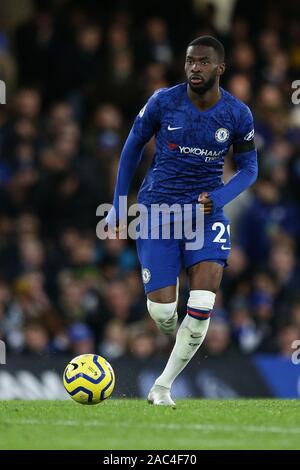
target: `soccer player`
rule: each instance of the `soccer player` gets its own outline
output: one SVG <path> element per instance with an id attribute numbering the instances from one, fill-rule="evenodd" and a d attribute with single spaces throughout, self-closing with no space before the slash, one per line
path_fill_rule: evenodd
<path id="1" fill-rule="evenodd" d="M 148 207 L 154 204 L 192 204 L 196 211 L 202 208 L 204 215 L 204 244 L 201 249 L 188 250 L 184 239 L 137 239 L 137 249 L 142 269 L 142 274 L 149 313 L 161 331 L 167 334 L 175 333 L 177 324 L 178 276 L 182 267 L 187 270 L 190 292 L 187 307 L 187 313 L 177 332 L 175 344 L 165 368 L 152 387 L 148 396 L 148 402 L 157 405 L 176 406 L 170 394 L 172 383 L 193 357 L 206 336 L 215 299 L 230 250 L 230 237 L 229 222 L 223 212 L 223 207 L 253 183 L 257 177 L 257 156 L 254 141 L 254 131 L 252 114 L 246 105 L 219 86 L 219 80 L 225 70 L 223 45 L 215 38 L 208 36 L 201 36 L 190 43 L 187 48 L 185 66 L 186 82 L 154 93 L 136 118 L 121 154 L 112 210 L 107 214 L 107 224 L 113 226 L 114 213 L 121 228 L 123 215 L 119 203 L 119 196 L 126 196 L 133 176 L 143 152 L 144 145 L 154 134 L 156 139 L 156 150 L 152 164 L 139 191 L 138 202 Z M 224 184 L 222 180 L 224 159 L 231 145 L 233 149 L 233 156 L 237 169 L 230 181 Z"/>

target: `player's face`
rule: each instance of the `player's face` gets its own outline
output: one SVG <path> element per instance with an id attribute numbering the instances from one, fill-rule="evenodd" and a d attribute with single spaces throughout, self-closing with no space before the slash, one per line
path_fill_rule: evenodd
<path id="1" fill-rule="evenodd" d="M 191 89 L 198 94 L 203 94 L 211 88 L 212 88 L 216 81 L 218 76 L 220 76 L 223 72 L 223 68 L 224 64 L 220 64 L 218 58 L 217 54 L 212 47 L 199 45 L 200 46 L 192 46 L 188 47 L 186 56 L 185 69 L 187 80 Z"/>

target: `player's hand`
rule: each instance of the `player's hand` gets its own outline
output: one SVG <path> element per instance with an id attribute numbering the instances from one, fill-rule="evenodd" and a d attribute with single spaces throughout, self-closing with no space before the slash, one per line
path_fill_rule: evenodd
<path id="1" fill-rule="evenodd" d="M 205 215 L 207 215 L 212 214 L 213 210 L 213 202 L 210 200 L 207 192 L 204 192 L 199 195 L 198 200 L 199 203 L 202 204 L 203 210 Z"/>
<path id="2" fill-rule="evenodd" d="M 117 226 L 113 226 L 109 224 L 107 224 L 107 230 L 109 234 L 109 237 L 114 238 L 118 238 L 120 234 L 123 235 L 125 234 L 127 229 L 127 225 L 125 223 L 119 222 Z"/>
<path id="3" fill-rule="evenodd" d="M 106 223 L 105 230 L 108 234 L 109 239 L 110 238 L 119 238 L 119 234 L 125 235 L 126 232 L 127 234 L 127 221 L 123 219 L 117 219 L 116 221 L 116 212 L 114 207 L 111 207 L 110 211 L 106 217 Z"/>

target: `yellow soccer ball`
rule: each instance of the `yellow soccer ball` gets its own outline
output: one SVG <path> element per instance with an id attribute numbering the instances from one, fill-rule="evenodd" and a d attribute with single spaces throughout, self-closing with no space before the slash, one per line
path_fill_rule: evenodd
<path id="1" fill-rule="evenodd" d="M 113 369 L 106 359 L 96 354 L 85 354 L 76 357 L 69 362 L 65 369 L 63 376 L 63 380 L 64 386 L 69 395 L 78 403 L 90 405 L 99 403 L 110 397 L 113 391 L 115 384 L 115 377 Z"/>

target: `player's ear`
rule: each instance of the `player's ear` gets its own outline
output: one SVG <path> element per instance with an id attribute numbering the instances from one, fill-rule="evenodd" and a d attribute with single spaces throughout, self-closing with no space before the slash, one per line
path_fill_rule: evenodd
<path id="1" fill-rule="evenodd" d="M 224 74 L 226 68 L 225 63 L 222 63 L 218 65 L 218 75 L 220 76 Z"/>

